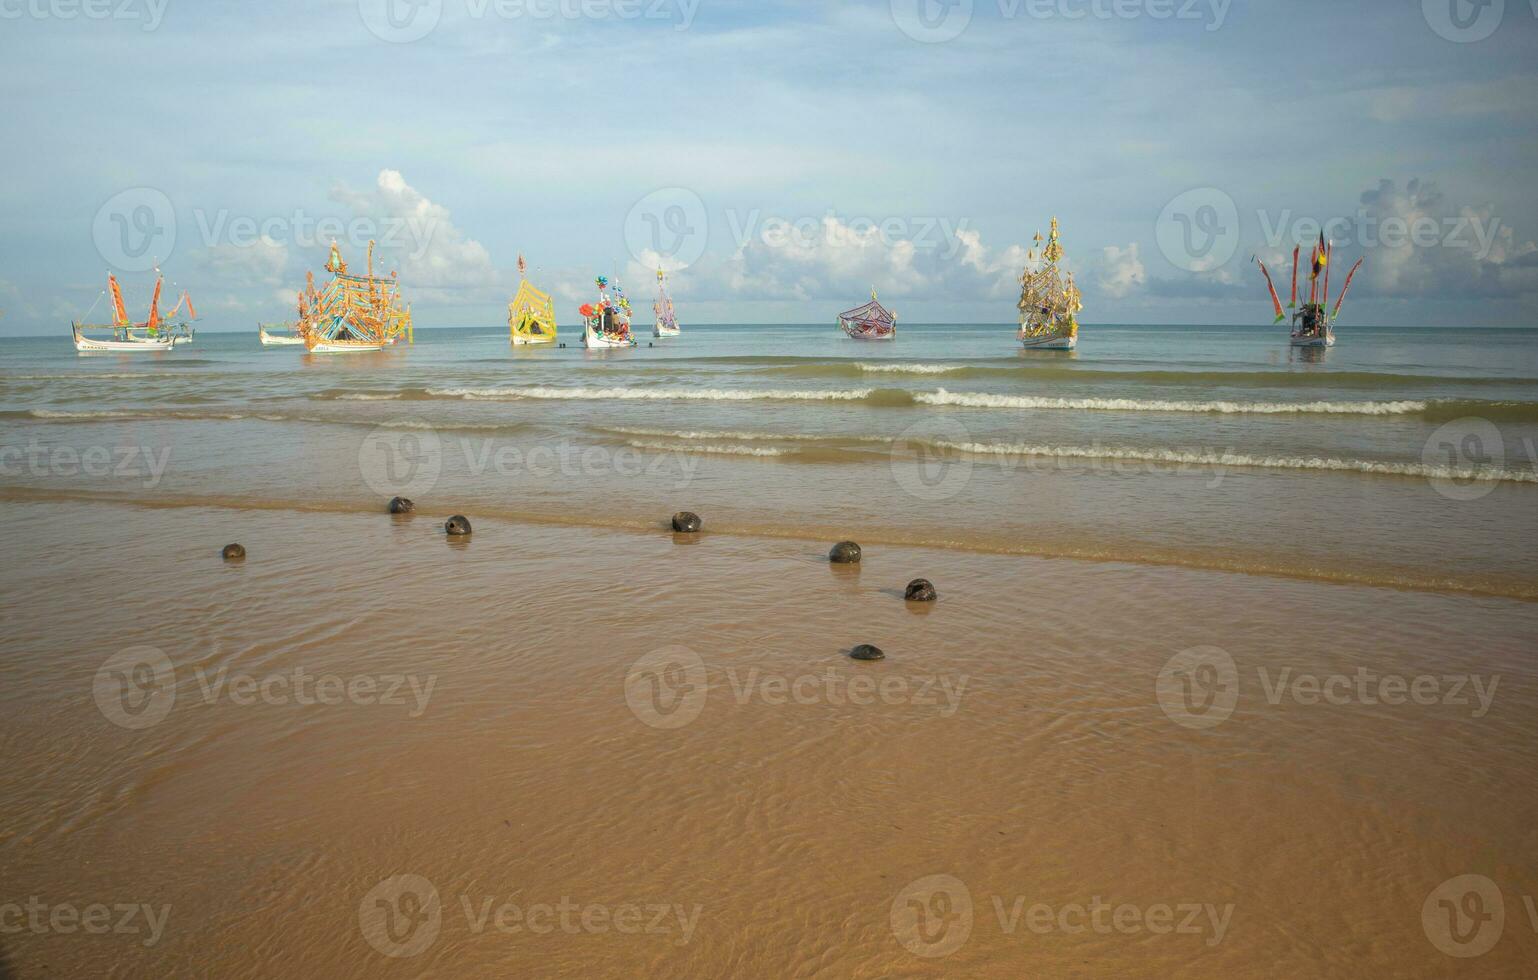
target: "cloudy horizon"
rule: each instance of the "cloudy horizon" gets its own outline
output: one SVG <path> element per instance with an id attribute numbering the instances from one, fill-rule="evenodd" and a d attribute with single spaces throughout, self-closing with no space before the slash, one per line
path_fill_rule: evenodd
<path id="1" fill-rule="evenodd" d="M 1011 322 L 1025 252 L 1056 215 L 1090 323 L 1270 323 L 1270 306 L 1252 255 L 1269 263 L 1282 286 L 1293 244 L 1329 236 L 1340 272 L 1365 258 L 1342 322 L 1407 325 L 1533 325 L 1538 308 L 1538 204 L 1527 190 L 1533 168 L 1538 3 L 1443 0 L 1363 6 L 1260 0 L 906 0 L 843 4 L 709 0 L 349 0 L 252 6 L 219 0 L 0 0 L 0 40 L 11 139 L 0 206 L 0 335 L 54 335 L 93 306 L 114 269 L 135 312 L 146 306 L 155 263 L 197 303 L 202 330 L 240 329 L 289 317 L 306 271 L 320 272 L 332 237 L 356 268 L 373 238 L 378 269 L 398 269 L 419 328 L 502 324 L 521 252 L 567 321 L 603 273 L 645 296 L 655 267 L 670 269 L 674 294 L 689 323 L 822 323 L 875 288 L 911 322 Z"/>

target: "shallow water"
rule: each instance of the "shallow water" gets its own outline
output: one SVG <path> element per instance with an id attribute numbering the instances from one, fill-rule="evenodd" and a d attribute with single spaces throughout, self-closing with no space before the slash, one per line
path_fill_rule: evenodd
<path id="1" fill-rule="evenodd" d="M 1017 351 L 1005 327 L 913 327 L 889 343 L 853 342 L 829 327 L 703 327 L 638 350 L 510 349 L 498 330 L 425 331 L 414 349 L 331 357 L 257 347 L 253 337 L 205 333 L 195 345 L 166 354 L 79 356 L 58 338 L 6 341 L 0 377 L 0 494 L 101 495 L 144 501 L 366 510 L 396 492 L 520 518 L 604 526 L 646 526 L 683 505 L 710 509 L 713 529 L 820 538 L 843 527 L 891 543 L 1168 564 L 1407 587 L 1538 598 L 1538 561 L 1531 546 L 1538 496 L 1538 331 L 1352 328 L 1330 352 L 1293 352 L 1276 331 L 1250 327 L 1090 327 L 1077 354 Z"/>
<path id="2" fill-rule="evenodd" d="M 1531 458 L 1534 334 L 1360 330 L 1319 362 L 1293 362 L 1272 333 L 1246 329 L 1092 328 L 1078 357 L 1014 354 L 1004 328 L 913 328 L 886 347 L 842 340 L 828 328 L 699 328 L 653 349 L 509 351 L 499 331 L 423 332 L 415 349 L 328 360 L 220 334 L 153 358 L 77 357 L 62 339 L 0 342 L 0 529 L 8 546 L 1 579 L 0 967 L 32 975 L 1131 976 L 1520 976 L 1538 957 L 1534 765 L 1538 762 L 1538 615 Z M 1422 456 L 1441 425 L 1483 411 L 1503 450 L 1474 422 L 1439 435 L 1464 459 Z M 829 566 L 827 545 L 848 536 L 865 545 L 860 566 Z M 673 535 L 665 518 L 685 506 L 705 516 L 704 534 Z M 922 574 L 939 588 L 934 605 L 903 603 L 903 584 Z M 96 904 L 123 927 L 90 932 L 69 918 Z M 475 533 L 449 540 L 442 520 L 467 513 Z M 417 499 L 413 516 L 382 513 L 396 492 Z M 857 642 L 887 651 L 877 664 L 847 659 Z M 231 540 L 249 549 L 243 563 L 218 559 Z"/>

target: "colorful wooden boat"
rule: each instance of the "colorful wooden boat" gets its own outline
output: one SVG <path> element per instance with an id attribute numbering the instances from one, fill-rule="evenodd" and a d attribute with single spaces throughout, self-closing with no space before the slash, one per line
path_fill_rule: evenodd
<path id="1" fill-rule="evenodd" d="M 1298 278 L 1302 246 L 1295 246 L 1292 262 L 1291 293 L 1287 309 L 1292 310 L 1289 345 L 1301 348 L 1331 348 L 1337 343 L 1333 327 L 1355 274 L 1363 264 L 1363 259 L 1358 259 L 1349 272 L 1333 310 L 1328 308 L 1330 263 L 1333 256 L 1333 242 L 1326 242 L 1321 232 L 1319 240 L 1312 248 L 1309 299 L 1300 306 L 1298 302 Z M 1265 279 L 1275 312 L 1275 324 L 1287 318 L 1270 273 L 1261 259 L 1253 257 Z"/>
<path id="2" fill-rule="evenodd" d="M 397 272 L 392 271 L 388 278 L 373 274 L 373 241 L 369 241 L 366 275 L 350 275 L 334 240 L 325 269 L 334 276 L 324 289 L 316 290 L 313 273 L 307 273 L 305 290 L 299 294 L 297 330 L 304 339 L 307 350 L 313 353 L 338 353 L 377 351 L 393 345 L 404 336 L 411 343 L 413 327 L 410 308 L 402 306 Z"/>
<path id="3" fill-rule="evenodd" d="M 655 322 L 654 333 L 657 338 L 679 336 L 681 331 L 671 298 L 667 291 L 665 273 L 660 267 L 657 271 L 657 297 L 654 303 Z"/>
<path id="4" fill-rule="evenodd" d="M 1037 350 L 1074 350 L 1077 343 L 1078 327 L 1076 316 L 1082 309 L 1081 296 L 1070 273 L 1063 275 L 1060 264 L 1063 257 L 1057 217 L 1052 217 L 1050 225 L 1050 233 L 1045 245 L 1039 230 L 1035 237 L 1035 245 L 1028 253 L 1026 266 L 1021 277 L 1021 293 L 1018 303 L 1020 328 L 1017 337 L 1023 348 Z"/>
<path id="5" fill-rule="evenodd" d="M 515 346 L 554 343 L 557 338 L 557 325 L 550 295 L 532 286 L 526 279 L 526 262 L 521 253 L 518 257 L 520 285 L 517 293 L 507 309 L 511 344 Z"/>
<path id="6" fill-rule="evenodd" d="M 102 351 L 131 352 L 142 351 L 164 351 L 192 341 L 194 335 L 186 320 L 197 318 L 189 294 L 184 290 L 175 307 L 163 315 L 158 308 L 163 286 L 163 276 L 157 268 L 157 277 L 147 320 L 140 322 L 131 321 L 127 314 L 120 286 L 114 275 L 109 272 L 107 291 L 112 317 L 111 324 L 72 323 L 72 340 L 78 352 Z M 86 331 L 110 331 L 110 336 L 92 337 Z M 186 319 L 176 320 L 186 306 Z"/>
<path id="7" fill-rule="evenodd" d="M 600 276 L 595 279 L 599 294 L 597 303 L 583 305 L 579 310 L 584 322 L 583 342 L 585 347 L 592 349 L 636 347 L 637 343 L 631 332 L 631 314 L 630 305 L 621 286 L 609 283 L 608 277 Z"/>
<path id="8" fill-rule="evenodd" d="M 890 340 L 895 338 L 897 319 L 896 311 L 889 311 L 879 303 L 874 286 L 871 291 L 871 300 L 867 303 L 838 315 L 838 326 L 851 338 L 861 340 Z"/>

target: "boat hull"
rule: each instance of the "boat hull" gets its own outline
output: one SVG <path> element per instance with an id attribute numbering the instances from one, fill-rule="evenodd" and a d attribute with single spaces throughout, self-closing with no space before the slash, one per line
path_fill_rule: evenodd
<path id="1" fill-rule="evenodd" d="M 636 346 L 636 341 L 632 338 L 620 339 L 608 337 L 600 333 L 588 329 L 584 334 L 584 346 L 591 349 L 628 348 Z"/>
<path id="2" fill-rule="evenodd" d="M 278 346 L 302 346 L 306 343 L 302 336 L 294 335 L 270 334 L 263 328 L 259 327 L 259 334 L 261 345 L 269 347 Z"/>
<path id="3" fill-rule="evenodd" d="M 72 325 L 73 344 L 79 352 L 160 352 L 171 350 L 174 346 L 173 339 L 168 334 L 156 339 L 100 340 L 85 336 L 78 325 Z M 126 336 L 134 337 L 131 333 Z"/>
<path id="4" fill-rule="evenodd" d="M 512 346 L 540 345 L 556 343 L 556 335 L 536 335 L 514 334 L 511 339 Z"/>
<path id="5" fill-rule="evenodd" d="M 852 339 L 867 341 L 889 341 L 895 339 L 895 328 L 888 330 L 864 330 L 852 329 L 840 325 L 843 332 Z"/>
<path id="6" fill-rule="evenodd" d="M 338 353 L 371 352 L 383 350 L 389 344 L 372 342 L 321 341 L 308 347 L 309 353 Z"/>
<path id="7" fill-rule="evenodd" d="M 1042 337 L 1021 337 L 1020 341 L 1024 349 L 1037 350 L 1055 350 L 1064 351 L 1075 350 L 1077 343 L 1077 336 L 1061 336 L 1055 335 Z"/>
<path id="8" fill-rule="evenodd" d="M 1335 336 L 1331 334 L 1322 337 L 1313 335 L 1307 336 L 1291 335 L 1289 344 L 1294 347 L 1305 348 L 1329 348 L 1335 346 Z"/>
<path id="9" fill-rule="evenodd" d="M 681 332 L 680 328 L 676 326 L 672 327 L 659 326 L 654 327 L 654 336 L 659 337 L 672 337 L 679 336 Z"/>

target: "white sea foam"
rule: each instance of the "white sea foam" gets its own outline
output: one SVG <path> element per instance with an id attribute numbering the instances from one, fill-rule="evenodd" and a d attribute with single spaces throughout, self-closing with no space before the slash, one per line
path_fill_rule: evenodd
<path id="1" fill-rule="evenodd" d="M 1538 471 L 1509 469 L 1495 467 L 1471 468 L 1321 457 L 1264 456 L 1226 451 L 1148 450 L 1125 448 L 969 443 L 933 441 L 929 445 L 975 455 L 1022 456 L 1136 461 L 1209 467 L 1243 467 L 1346 472 L 1456 480 L 1538 483 Z"/>
<path id="2" fill-rule="evenodd" d="M 785 434 L 732 431 L 710 431 L 657 429 L 625 427 L 603 427 L 601 431 L 621 435 L 682 440 L 809 441 L 838 437 L 804 434 Z"/>
<path id="3" fill-rule="evenodd" d="M 754 401 L 759 400 L 854 401 L 868 397 L 874 389 L 838 390 L 761 390 L 705 388 L 535 387 L 517 388 L 463 388 L 427 389 L 431 396 L 475 400 L 641 400 Z"/>
<path id="4" fill-rule="evenodd" d="M 764 457 L 774 457 L 786 455 L 790 450 L 771 447 L 731 445 L 680 445 L 671 443 L 640 440 L 630 440 L 627 444 L 634 448 L 656 451 L 688 453 L 700 453 Z"/>
<path id="5" fill-rule="evenodd" d="M 918 363 L 872 363 L 860 362 L 856 365 L 862 372 L 873 373 L 916 374 L 922 375 L 941 374 L 964 370 L 964 366 L 956 365 L 945 365 Z"/>
<path id="6" fill-rule="evenodd" d="M 966 407 L 1137 412 L 1246 414 L 1331 414 L 1396 415 L 1420 413 L 1428 406 L 1425 401 L 1342 402 L 1333 401 L 1285 402 L 1186 401 L 1091 398 L 1061 398 L 980 393 L 949 392 L 942 388 L 932 393 L 919 392 L 914 394 L 915 400 L 922 404 Z"/>

